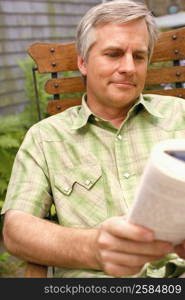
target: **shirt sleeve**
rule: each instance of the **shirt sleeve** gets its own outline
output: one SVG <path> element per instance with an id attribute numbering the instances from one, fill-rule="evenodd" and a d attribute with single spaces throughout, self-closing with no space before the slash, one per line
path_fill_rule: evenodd
<path id="1" fill-rule="evenodd" d="M 4 214 L 7 210 L 12 209 L 20 210 L 34 215 L 40 217 L 44 217 L 47 215 L 52 203 L 52 196 L 48 173 L 47 164 L 45 158 L 39 131 L 39 125 L 34 125 L 27 133 L 22 144 L 19 149 L 16 156 L 13 167 L 9 183 L 6 196 L 1 213 Z"/>

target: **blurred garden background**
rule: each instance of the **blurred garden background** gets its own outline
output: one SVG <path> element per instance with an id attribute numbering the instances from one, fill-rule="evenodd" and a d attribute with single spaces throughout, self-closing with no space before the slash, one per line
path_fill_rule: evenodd
<path id="1" fill-rule="evenodd" d="M 26 132 L 34 123 L 38 122 L 38 113 L 36 104 L 33 84 L 32 71 L 34 63 L 27 53 L 28 46 L 35 42 L 48 42 L 56 43 L 71 42 L 75 40 L 75 34 L 76 26 L 84 13 L 94 5 L 107 1 L 93 0 L 25 0 L 0 0 L 0 211 L 5 197 L 13 162 L 16 154 Z M 185 26 L 185 0 L 136 0 L 141 2 L 145 2 L 156 18 L 156 22 L 161 30 L 167 30 L 180 27 Z M 0 277 L 20 277 L 24 276 L 24 262 L 18 259 L 13 257 L 4 249 L 2 237 L 2 217 L 0 223 Z M 41 112 L 41 118 L 45 118 L 48 116 L 46 110 L 49 95 L 45 93 L 43 87 L 45 80 L 45 76 L 37 75 Z"/>

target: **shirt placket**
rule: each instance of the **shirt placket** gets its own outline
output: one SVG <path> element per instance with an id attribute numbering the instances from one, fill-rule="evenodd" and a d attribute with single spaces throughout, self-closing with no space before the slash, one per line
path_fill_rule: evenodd
<path id="1" fill-rule="evenodd" d="M 129 199 L 129 192 L 132 192 L 130 191 L 129 190 L 130 182 L 129 182 L 133 174 L 133 170 L 131 169 L 131 165 L 127 162 L 131 159 L 129 159 L 130 152 L 129 141 L 127 132 L 126 127 L 126 123 L 117 133 L 115 137 L 115 152 L 117 168 L 118 172 L 119 182 L 121 187 L 122 193 L 122 201 L 123 201 L 128 210 L 130 206 Z"/>

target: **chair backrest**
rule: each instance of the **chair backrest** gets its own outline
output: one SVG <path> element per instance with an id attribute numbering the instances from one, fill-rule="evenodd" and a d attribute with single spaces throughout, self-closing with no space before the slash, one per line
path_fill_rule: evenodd
<path id="1" fill-rule="evenodd" d="M 53 95 L 53 99 L 56 101 L 49 101 L 47 110 L 50 115 L 63 111 L 69 107 L 81 104 L 81 95 L 85 90 L 85 86 L 78 70 L 77 63 L 77 55 L 75 45 L 75 43 L 60 44 L 40 43 L 34 43 L 29 47 L 28 52 L 35 62 L 39 73 L 50 73 L 52 78 L 47 80 L 45 86 L 45 90 L 48 94 Z"/>
<path id="2" fill-rule="evenodd" d="M 48 113 L 52 115 L 65 110 L 67 108 L 81 103 L 81 93 L 85 91 L 85 85 L 78 71 L 77 62 L 77 55 L 75 45 L 75 43 L 60 44 L 44 43 L 34 43 L 29 47 L 28 52 L 35 62 L 39 73 L 51 73 L 51 78 L 46 82 L 45 89 L 47 93 L 53 95 L 54 100 L 48 102 Z M 145 89 L 142 93 L 153 93 L 176 96 L 183 98 L 185 98 L 185 27 L 161 33 L 160 37 L 155 47 L 150 66 L 148 70 Z"/>

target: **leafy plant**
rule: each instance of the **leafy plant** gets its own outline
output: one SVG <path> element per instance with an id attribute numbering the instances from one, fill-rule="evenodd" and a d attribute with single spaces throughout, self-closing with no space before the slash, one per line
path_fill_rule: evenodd
<path id="1" fill-rule="evenodd" d="M 0 256 L 0 278 L 12 277 L 16 277 L 16 276 L 18 272 L 21 273 L 23 272 L 22 269 L 23 268 L 25 264 L 23 261 L 12 258 L 10 254 L 6 252 L 3 252 Z M 21 277 L 20 275 L 19 277 Z"/>
<path id="2" fill-rule="evenodd" d="M 33 85 L 32 68 L 34 64 L 33 60 L 29 56 L 26 59 L 18 63 L 24 74 L 25 80 L 25 93 L 28 100 L 28 104 L 23 112 L 16 115 L 11 115 L 0 117 L 0 159 L 0 211 L 4 201 L 11 172 L 14 159 L 27 130 L 35 123 L 38 121 L 38 115 L 36 107 L 35 96 Z M 37 83 L 39 94 L 40 103 L 40 107 L 42 112 L 42 118 L 47 117 L 46 107 L 49 96 L 44 91 L 43 86 L 47 76 L 37 74 Z M 0 232 L 2 227 L 2 220 L 0 223 Z"/>
<path id="3" fill-rule="evenodd" d="M 0 208 L 1 210 L 5 196 L 6 193 L 9 180 L 14 159 L 19 147 L 21 142 L 22 142 L 23 138 L 28 127 L 26 121 L 22 118 L 19 117 L 21 116 L 7 116 L 5 117 L 1 117 L 0 120 L 1 125 L 0 128 L 0 158 L 1 156 L 0 163 Z M 0 230 L 1 228 L 1 222 L 0 224 Z"/>
<path id="4" fill-rule="evenodd" d="M 25 109 L 24 113 L 24 117 L 26 117 L 28 122 L 30 122 L 30 126 L 39 120 L 38 116 L 38 112 L 36 102 L 36 97 L 34 88 L 34 84 L 32 72 L 33 67 L 35 67 L 35 64 L 31 57 L 27 57 L 27 58 L 23 60 L 18 62 L 18 64 L 22 70 L 24 74 L 25 80 L 25 93 L 26 97 L 29 101 L 29 102 Z M 49 76 L 48 74 L 39 74 L 37 71 L 35 74 L 36 76 L 37 86 L 39 97 L 39 103 L 41 114 L 41 119 L 47 117 L 48 115 L 46 109 L 47 111 L 47 103 L 50 97 L 45 91 L 44 89 L 44 85 Z"/>
<path id="5" fill-rule="evenodd" d="M 10 254 L 6 252 L 3 252 L 0 256 L 0 277 L 3 277 L 6 272 L 6 263 L 8 259 L 10 256 Z"/>

